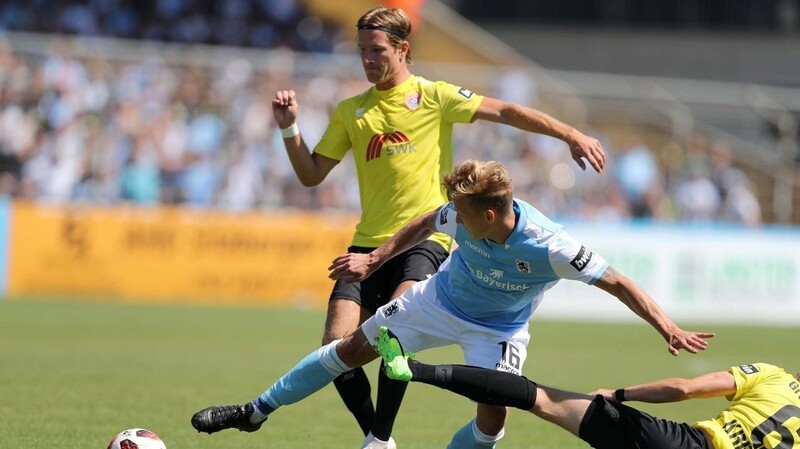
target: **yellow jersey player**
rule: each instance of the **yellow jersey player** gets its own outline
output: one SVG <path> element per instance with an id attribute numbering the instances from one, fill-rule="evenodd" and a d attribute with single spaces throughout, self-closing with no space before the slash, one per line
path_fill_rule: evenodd
<path id="1" fill-rule="evenodd" d="M 430 384 L 463 395 L 477 402 L 520 408 L 561 427 L 597 449 L 800 449 L 800 374 L 793 376 L 780 367 L 765 363 L 746 364 L 688 379 L 670 378 L 616 390 L 600 389 L 590 395 L 561 390 L 537 384 L 523 377 L 500 371 L 464 365 L 430 365 L 408 359 L 396 337 L 385 326 L 379 332 L 377 350 L 384 360 L 389 377 Z M 690 424 L 657 418 L 622 403 L 626 401 L 661 403 L 725 396 L 731 404 L 715 418 Z"/>
<path id="2" fill-rule="evenodd" d="M 357 22 L 357 44 L 366 78 L 374 85 L 361 94 L 343 101 L 338 105 L 320 142 L 310 151 L 297 125 L 299 105 L 295 90 L 277 91 L 272 103 L 275 120 L 280 129 L 289 159 L 301 183 L 306 186 L 318 186 L 350 150 L 356 165 L 362 212 L 349 252 L 368 253 L 386 241 L 410 220 L 446 202 L 446 197 L 440 183 L 441 176 L 451 170 L 453 165 L 452 134 L 454 123 L 469 123 L 478 119 L 499 123 L 561 139 L 569 145 L 572 158 L 584 170 L 589 163 L 599 173 L 605 164 L 605 154 L 598 141 L 538 110 L 476 94 L 466 88 L 440 81 L 432 82 L 411 73 L 410 20 L 402 9 L 379 7 L 366 12 Z M 450 243 L 447 236 L 437 233 L 424 242 L 396 257 L 365 281 L 353 283 L 336 282 L 330 295 L 322 344 L 327 344 L 352 332 L 381 306 L 435 272 L 448 255 Z M 392 382 L 381 373 L 377 408 L 373 407 L 369 382 L 362 369 L 358 368 L 341 375 L 333 383 L 366 436 L 362 449 L 394 449 L 391 430 L 404 393 L 405 383 Z"/>

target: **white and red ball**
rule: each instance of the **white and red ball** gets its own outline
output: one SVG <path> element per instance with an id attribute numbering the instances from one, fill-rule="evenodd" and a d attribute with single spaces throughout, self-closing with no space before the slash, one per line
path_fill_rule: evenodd
<path id="1" fill-rule="evenodd" d="M 109 444 L 107 449 L 166 449 L 166 446 L 159 436 L 153 432 L 142 428 L 133 428 L 119 432 Z"/>

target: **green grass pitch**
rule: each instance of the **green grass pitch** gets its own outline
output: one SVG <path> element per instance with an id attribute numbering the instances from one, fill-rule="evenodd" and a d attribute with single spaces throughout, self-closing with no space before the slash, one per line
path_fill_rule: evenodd
<path id="1" fill-rule="evenodd" d="M 154 306 L 93 302 L 1 300 L 0 305 L 0 449 L 104 448 L 116 433 L 130 427 L 146 427 L 163 437 L 169 449 L 232 449 L 263 448 L 356 449 L 363 437 L 331 385 L 307 400 L 277 411 L 259 432 L 248 434 L 229 430 L 211 436 L 195 433 L 188 421 L 197 409 L 214 404 L 243 402 L 257 396 L 277 378 L 319 344 L 324 317 L 323 311 Z M 796 353 L 800 327 L 769 328 L 714 325 L 683 325 L 688 329 L 718 332 L 709 349 L 702 354 L 671 357 L 659 336 L 644 324 L 608 324 L 543 321 L 534 318 L 531 327 L 532 338 L 525 374 L 541 383 L 586 392 L 598 387 L 614 387 L 672 376 L 689 376 L 742 363 L 766 361 L 800 371 Z M 454 431 L 474 416 L 474 403 L 428 385 L 411 384 L 393 433 L 401 449 L 444 448 Z M 587 448 L 586 444 L 522 411 L 513 410 L 501 448 Z M 708 418 L 725 405 L 723 398 L 666 405 L 648 405 L 640 407 L 661 417 L 684 421 Z M 459 363 L 463 360 L 457 347 L 421 352 L 422 361 Z M 366 368 L 374 380 L 378 367 L 375 361 Z"/>

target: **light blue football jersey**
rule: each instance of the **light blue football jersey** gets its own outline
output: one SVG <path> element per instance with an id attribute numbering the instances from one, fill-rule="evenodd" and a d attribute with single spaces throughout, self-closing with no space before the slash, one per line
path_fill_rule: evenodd
<path id="1" fill-rule="evenodd" d="M 453 237 L 458 246 L 440 268 L 436 277 L 437 293 L 444 307 L 461 319 L 496 330 L 507 331 L 523 327 L 542 300 L 544 292 L 555 285 L 561 279 L 578 280 L 591 285 L 598 280 L 609 266 L 604 258 L 586 248 L 566 232 L 563 226 L 552 221 L 531 205 L 519 199 L 514 199 L 514 210 L 517 215 L 517 224 L 505 243 L 498 244 L 486 239 L 474 240 L 463 226 L 456 224 L 456 212 L 452 203 L 445 204 L 439 211 L 436 222 L 437 229 Z"/>

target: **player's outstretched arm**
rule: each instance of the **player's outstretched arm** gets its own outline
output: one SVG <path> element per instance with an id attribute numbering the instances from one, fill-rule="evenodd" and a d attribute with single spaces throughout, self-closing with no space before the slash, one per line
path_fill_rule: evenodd
<path id="1" fill-rule="evenodd" d="M 283 90 L 277 92 L 272 102 L 273 114 L 283 136 L 283 141 L 291 164 L 300 182 L 307 187 L 318 185 L 338 163 L 336 160 L 311 152 L 303 139 L 296 122 L 299 109 L 295 91 L 291 90 Z"/>
<path id="2" fill-rule="evenodd" d="M 414 219 L 409 222 L 382 245 L 368 254 L 348 253 L 334 259 L 329 267 L 329 278 L 334 280 L 343 279 L 348 282 L 360 281 L 366 278 L 391 258 L 422 242 L 435 232 L 435 220 L 439 210 L 437 209 Z"/>
<path id="3" fill-rule="evenodd" d="M 582 169 L 586 170 L 586 160 L 597 172 L 601 172 L 605 164 L 605 153 L 599 141 L 582 133 L 571 126 L 564 123 L 541 111 L 489 97 L 484 97 L 473 118 L 509 125 L 527 131 L 551 136 L 566 142 L 569 146 L 572 158 Z"/>
<path id="4" fill-rule="evenodd" d="M 682 401 L 688 399 L 718 397 L 732 395 L 737 391 L 733 375 L 727 371 L 717 371 L 689 379 L 681 378 L 670 378 L 628 387 L 618 390 L 599 389 L 592 393 L 603 395 L 606 399 L 613 400 L 638 401 L 652 403 L 662 403 Z"/>
<path id="5" fill-rule="evenodd" d="M 668 343 L 668 351 L 676 357 L 682 349 L 694 354 L 706 348 L 708 344 L 706 339 L 714 337 L 715 333 L 705 332 L 685 331 L 676 325 L 647 293 L 631 280 L 619 273 L 612 267 L 608 267 L 601 277 L 594 285 L 618 298 L 621 302 L 646 321 L 658 331 Z"/>

